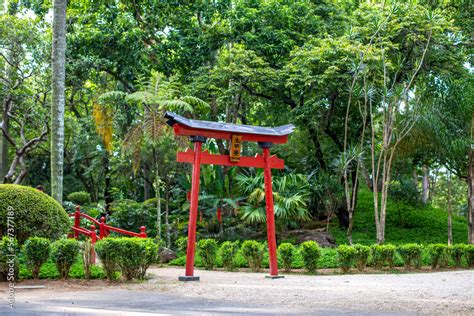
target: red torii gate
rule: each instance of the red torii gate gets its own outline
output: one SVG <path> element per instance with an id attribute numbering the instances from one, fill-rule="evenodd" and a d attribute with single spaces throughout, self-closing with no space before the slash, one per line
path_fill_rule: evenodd
<path id="1" fill-rule="evenodd" d="M 270 269 L 270 278 L 279 278 L 276 251 L 276 243 L 271 168 L 284 169 L 284 161 L 274 156 L 270 156 L 270 148 L 273 143 L 282 144 L 287 142 L 288 136 L 295 128 L 291 124 L 273 128 L 195 120 L 191 120 L 171 112 L 166 112 L 165 116 L 168 124 L 173 127 L 176 136 L 189 136 L 194 145 L 194 150 L 188 149 L 184 152 L 177 152 L 177 161 L 193 164 L 187 247 L 185 276 L 180 276 L 179 281 L 198 281 L 199 277 L 194 275 L 194 264 L 199 187 L 200 183 L 200 164 L 208 164 L 230 166 L 264 168 L 264 173 L 266 204 L 267 233 Z M 229 155 L 210 154 L 206 151 L 202 153 L 202 144 L 208 138 L 223 139 L 231 142 Z M 241 141 L 257 142 L 262 149 L 262 155 L 257 154 L 253 157 L 240 156 Z"/>

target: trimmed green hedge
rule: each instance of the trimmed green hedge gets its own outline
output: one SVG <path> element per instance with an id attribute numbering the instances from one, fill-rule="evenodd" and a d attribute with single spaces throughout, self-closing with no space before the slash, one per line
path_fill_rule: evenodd
<path id="1" fill-rule="evenodd" d="M 7 184 L 0 184 L 0 237 L 7 235 L 8 223 L 9 220 L 14 224 L 14 234 L 21 246 L 29 237 L 42 237 L 55 240 L 60 238 L 66 234 L 70 228 L 70 222 L 67 214 L 59 203 L 45 193 L 33 188 L 19 185 Z"/>

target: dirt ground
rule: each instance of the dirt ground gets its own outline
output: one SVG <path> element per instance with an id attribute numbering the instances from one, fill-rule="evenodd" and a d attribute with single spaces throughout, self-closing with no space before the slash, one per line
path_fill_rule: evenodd
<path id="1" fill-rule="evenodd" d="M 239 314 L 271 315 L 278 314 L 340 315 L 474 315 L 474 270 L 464 270 L 429 273 L 322 275 L 287 274 L 283 279 L 265 279 L 265 273 L 252 273 L 196 270 L 195 274 L 201 277 L 200 282 L 179 282 L 177 277 L 185 272 L 182 268 L 162 268 L 154 267 L 149 270 L 151 277 L 148 281 L 128 283 L 112 283 L 101 280 L 82 281 L 78 280 L 64 281 L 30 281 L 18 283 L 18 287 L 35 284 L 45 285 L 45 289 L 17 289 L 15 295 L 15 311 L 7 309 L 7 295 L 0 296 L 0 314 L 87 315 L 139 315 L 162 314 L 199 315 Z M 0 287 L 6 294 L 7 284 L 0 282 Z"/>

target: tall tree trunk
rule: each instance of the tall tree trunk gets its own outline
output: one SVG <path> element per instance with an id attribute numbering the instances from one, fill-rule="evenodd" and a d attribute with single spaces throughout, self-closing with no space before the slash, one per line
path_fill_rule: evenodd
<path id="1" fill-rule="evenodd" d="M 107 213 L 109 212 L 111 204 L 113 200 L 111 193 L 111 179 L 110 175 L 109 158 L 109 154 L 106 150 L 103 159 L 104 179 L 104 191 L 105 209 Z"/>
<path id="2" fill-rule="evenodd" d="M 55 0 L 53 7 L 53 28 L 52 51 L 52 94 L 51 117 L 51 189 L 52 197 L 62 204 L 63 197 L 63 171 L 64 149 L 64 118 L 65 96 L 65 60 L 66 38 L 66 10 L 67 0 Z"/>
<path id="3" fill-rule="evenodd" d="M 2 182 L 9 169 L 9 158 L 8 160 L 9 143 L 5 136 L 0 131 L 0 181 Z M 4 99 L 2 113 L 2 120 L 1 125 L 6 133 L 9 134 L 9 119 L 8 112 L 10 111 L 12 103 L 11 95 L 6 95 Z"/>
<path id="4" fill-rule="evenodd" d="M 474 244 L 474 164 L 474 149 L 469 147 L 468 162 L 468 243 Z M 474 124 L 474 115 L 473 117 L 473 126 Z M 474 129 L 474 125 L 472 128 Z"/>
<path id="5" fill-rule="evenodd" d="M 160 192 L 161 186 L 161 180 L 159 176 L 159 169 L 156 150 L 154 148 L 153 150 L 153 155 L 155 170 L 155 190 L 157 202 L 157 237 L 160 241 L 161 239 L 162 228 L 161 225 L 161 196 Z"/>
<path id="6" fill-rule="evenodd" d="M 448 179 L 448 206 L 448 245 L 452 245 L 453 244 L 452 227 L 452 181 L 450 172 L 448 170 L 448 175 L 447 173 Z"/>
<path id="7" fill-rule="evenodd" d="M 429 176 L 429 169 L 427 165 L 425 163 L 422 168 L 423 172 L 422 187 L 422 200 L 423 204 L 427 204 L 429 200 L 429 189 L 430 185 Z"/>
<path id="8" fill-rule="evenodd" d="M 166 195 L 165 204 L 165 216 L 166 236 L 166 244 L 167 248 L 170 248 L 171 244 L 171 233 L 169 221 L 169 206 L 170 194 L 169 185 L 166 185 L 166 190 L 165 197 Z"/>

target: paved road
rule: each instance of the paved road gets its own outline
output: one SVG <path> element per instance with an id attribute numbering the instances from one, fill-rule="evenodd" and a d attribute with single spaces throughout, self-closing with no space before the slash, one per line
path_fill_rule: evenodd
<path id="1" fill-rule="evenodd" d="M 92 282 L 78 285 L 73 282 L 66 284 L 59 281 L 45 283 L 46 289 L 26 290 L 18 290 L 16 294 L 16 311 L 6 310 L 6 296 L 0 298 L 0 314 L 23 315 L 146 315 L 154 314 L 163 315 L 177 314 L 184 315 L 273 315 L 277 314 L 298 315 L 415 315 L 423 314 L 436 315 L 450 314 L 463 315 L 474 315 L 474 271 L 470 270 L 432 273 L 396 274 L 331 275 L 327 276 L 288 275 L 283 279 L 270 280 L 264 278 L 264 274 L 214 271 L 195 271 L 201 278 L 200 282 L 178 282 L 177 277 L 184 271 L 174 268 L 152 268 L 153 277 L 149 281 L 142 283 L 109 285 L 105 282 Z M 5 284 L 0 284 L 0 288 L 6 289 Z"/>

